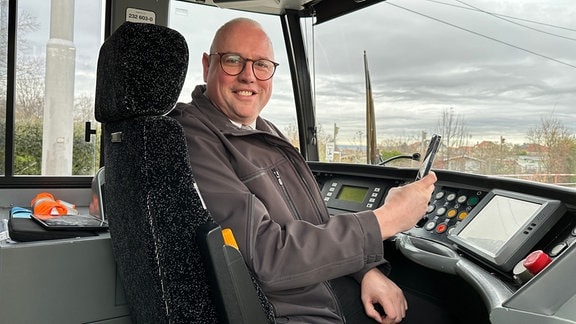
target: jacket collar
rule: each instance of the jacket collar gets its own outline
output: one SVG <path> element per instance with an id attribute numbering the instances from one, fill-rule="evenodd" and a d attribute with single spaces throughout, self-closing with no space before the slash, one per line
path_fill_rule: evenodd
<path id="1" fill-rule="evenodd" d="M 192 94 L 193 104 L 219 129 L 224 133 L 235 134 L 248 132 L 246 130 L 241 130 L 229 120 L 229 118 L 220 111 L 205 94 L 206 86 L 204 85 L 197 85 Z M 260 130 L 274 134 L 278 134 L 271 128 L 265 120 L 258 116 L 256 122 L 256 126 L 257 130 Z"/>

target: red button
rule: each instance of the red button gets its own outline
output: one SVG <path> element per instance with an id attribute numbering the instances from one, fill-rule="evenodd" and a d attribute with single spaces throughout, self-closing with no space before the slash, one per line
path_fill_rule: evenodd
<path id="1" fill-rule="evenodd" d="M 523 263 L 524 267 L 531 273 L 535 275 L 547 266 L 552 260 L 548 255 L 541 250 L 536 250 L 528 255 L 525 259 Z"/>
<path id="2" fill-rule="evenodd" d="M 436 228 L 436 232 L 440 234 L 446 231 L 447 227 L 448 226 L 444 223 L 439 224 Z"/>

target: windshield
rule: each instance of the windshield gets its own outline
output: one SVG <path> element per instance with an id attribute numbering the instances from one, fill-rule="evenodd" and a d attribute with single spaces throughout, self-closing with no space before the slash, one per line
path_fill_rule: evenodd
<path id="1" fill-rule="evenodd" d="M 398 155 L 425 154 L 428 139 L 435 133 L 442 135 L 442 143 L 433 168 L 518 178 L 566 186 L 576 187 L 576 54 L 576 2 L 570 0 L 492 1 L 484 0 L 472 2 L 451 1 L 391 0 L 315 26 L 313 19 L 306 21 L 307 44 L 313 74 L 320 160 L 327 162 L 372 163 L 367 156 L 367 92 L 371 92 L 374 115 L 375 144 L 379 162 Z M 385 164 L 391 166 L 418 167 L 419 161 L 401 159 Z"/>

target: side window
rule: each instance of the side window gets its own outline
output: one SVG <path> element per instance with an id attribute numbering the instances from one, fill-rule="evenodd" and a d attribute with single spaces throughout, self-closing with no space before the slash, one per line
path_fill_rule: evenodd
<path id="1" fill-rule="evenodd" d="M 94 119 L 94 97 L 97 57 L 103 34 L 102 16 L 104 1 L 50 1 L 18 0 L 14 107 L 13 176 L 30 175 L 55 175 L 59 176 L 82 175 L 94 175 L 99 165 L 99 133 L 91 136 L 91 142 L 85 142 L 85 131 L 86 121 L 92 121 L 92 130 L 97 128 Z M 7 1 L 2 1 L 2 29 L 0 54 L 2 58 L 2 116 L 5 117 L 6 77 L 6 51 Z M 3 164 L 5 151 L 1 145 Z"/>
<path id="2" fill-rule="evenodd" d="M 5 159 L 6 123 L 6 111 L 7 89 L 7 82 L 8 68 L 7 64 L 8 60 L 8 1 L 0 1 L 0 175 L 5 175 L 5 167 L 4 163 Z"/>
<path id="3" fill-rule="evenodd" d="M 272 15 L 253 14 L 246 12 L 241 12 L 206 6 L 202 6 L 179 1 L 174 1 L 171 6 L 169 21 L 170 27 L 180 32 L 187 40 L 190 53 L 190 59 L 187 77 L 179 101 L 184 102 L 190 102 L 193 89 L 197 84 L 204 84 L 201 60 L 203 52 L 208 52 L 215 32 L 220 26 L 229 20 L 242 16 L 256 20 L 261 24 L 272 40 L 275 54 L 275 60 L 280 64 L 275 72 L 272 97 L 261 115 L 275 124 L 291 141 L 293 145 L 298 146 L 298 130 L 290 72 L 283 37 L 280 18 Z M 194 17 L 210 17 L 210 19 L 194 19 Z"/>

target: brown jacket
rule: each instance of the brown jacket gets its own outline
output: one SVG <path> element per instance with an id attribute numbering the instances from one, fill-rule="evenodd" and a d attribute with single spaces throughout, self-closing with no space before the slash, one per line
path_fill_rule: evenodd
<path id="1" fill-rule="evenodd" d="M 373 213 L 368 211 L 331 217 L 324 203 L 317 183 L 301 154 L 281 135 L 279 130 L 269 122 L 259 117 L 256 124 L 257 130 L 243 130 L 233 125 L 226 116 L 219 111 L 204 94 L 205 86 L 197 86 L 193 93 L 193 102 L 189 104 L 179 104 L 171 113 L 185 128 L 192 167 L 201 193 L 208 208 L 216 221 L 224 228 L 231 228 L 246 262 L 253 271 L 274 307 L 278 322 L 341 323 L 340 309 L 327 280 L 347 275 L 354 275 L 358 280 L 370 268 L 384 263 L 382 242 L 378 225 Z"/>

